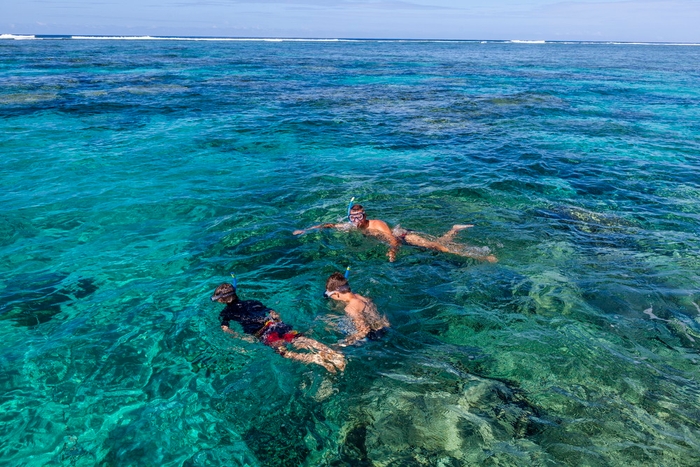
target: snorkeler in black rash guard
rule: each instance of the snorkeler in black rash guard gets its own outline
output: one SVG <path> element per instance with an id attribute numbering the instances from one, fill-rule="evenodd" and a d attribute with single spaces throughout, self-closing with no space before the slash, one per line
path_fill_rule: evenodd
<path id="1" fill-rule="evenodd" d="M 307 363 L 315 363 L 322 366 L 330 372 L 334 373 L 338 370 L 343 371 L 346 365 L 346 360 L 342 354 L 333 350 L 319 342 L 304 336 L 282 321 L 278 313 L 268 308 L 259 301 L 251 300 L 240 301 L 236 293 L 236 289 L 230 283 L 222 283 L 215 291 L 210 299 L 226 305 L 219 315 L 222 331 L 250 342 L 259 341 L 272 348 L 283 357 Z M 241 325 L 244 335 L 240 335 L 229 327 L 231 321 L 237 322 Z M 308 352 L 300 353 L 287 350 L 287 343 L 293 348 L 307 350 Z"/>

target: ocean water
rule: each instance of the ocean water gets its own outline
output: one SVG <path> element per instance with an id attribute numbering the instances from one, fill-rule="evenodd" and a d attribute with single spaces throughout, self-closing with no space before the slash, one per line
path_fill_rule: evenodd
<path id="1" fill-rule="evenodd" d="M 0 50 L 0 464 L 10 466 L 524 466 L 697 466 L 700 458 L 700 48 L 656 45 L 369 41 L 325 42 L 89 40 L 2 40 Z M 213 289 L 236 271 L 241 298 L 262 300 L 297 329 L 329 345 L 343 337 L 336 327 L 342 310 L 321 298 L 327 275 L 350 265 L 352 289 L 372 298 L 393 327 L 382 340 L 344 349 L 349 363 L 341 375 L 281 358 L 267 347 L 233 339 L 219 330 L 219 305 L 208 301 Z M 438 237 L 456 223 L 473 223 L 456 241 L 490 249 L 500 260 L 495 264 L 404 246 L 393 264 L 387 261 L 385 244 L 354 232 L 317 231 L 294 237 L 293 230 L 342 219 L 352 196 L 367 208 L 369 216 Z"/>

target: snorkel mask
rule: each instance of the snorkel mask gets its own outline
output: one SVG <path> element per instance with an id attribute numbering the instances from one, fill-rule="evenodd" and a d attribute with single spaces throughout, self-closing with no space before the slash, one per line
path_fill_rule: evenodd
<path id="1" fill-rule="evenodd" d="M 363 211 L 353 213 L 351 212 L 354 205 L 355 197 L 352 197 L 348 205 L 347 214 L 348 218 L 352 224 L 358 227 L 366 218 L 366 214 L 363 208 Z"/>
<path id="2" fill-rule="evenodd" d="M 231 291 L 227 292 L 223 292 L 213 295 L 210 300 L 213 301 L 217 301 L 221 299 L 229 297 L 235 294 L 236 294 L 237 284 L 237 279 L 234 273 L 232 271 L 230 274 L 233 279 L 231 285 L 233 288 Z"/>
<path id="3" fill-rule="evenodd" d="M 359 225 L 365 219 L 366 215 L 364 211 L 359 212 L 355 213 L 349 215 L 349 220 L 354 224 Z"/>

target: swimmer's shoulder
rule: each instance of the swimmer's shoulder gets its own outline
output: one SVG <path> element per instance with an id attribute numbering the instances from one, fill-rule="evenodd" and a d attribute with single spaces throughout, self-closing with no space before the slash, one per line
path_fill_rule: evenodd
<path id="1" fill-rule="evenodd" d="M 355 293 L 355 296 L 350 302 L 348 306 L 355 313 L 362 315 L 368 312 L 376 310 L 376 307 L 371 299 Z"/>
<path id="2" fill-rule="evenodd" d="M 391 234 L 391 230 L 387 223 L 385 221 L 377 219 L 372 219 L 374 220 L 369 220 L 369 224 L 368 228 L 371 230 L 375 230 Z"/>
<path id="3" fill-rule="evenodd" d="M 365 298 L 357 294 L 350 300 L 345 308 L 346 313 L 351 314 L 360 314 L 366 306 L 366 302 L 362 299 Z"/>

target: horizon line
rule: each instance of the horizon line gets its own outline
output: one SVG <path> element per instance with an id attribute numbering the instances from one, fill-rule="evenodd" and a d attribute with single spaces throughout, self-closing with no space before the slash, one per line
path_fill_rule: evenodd
<path id="1" fill-rule="evenodd" d="M 475 42 L 486 43 L 490 42 L 532 44 L 563 43 L 614 44 L 647 45 L 700 45 L 698 42 L 673 41 L 609 40 L 565 39 L 465 39 L 429 38 L 399 38 L 347 37 L 305 37 L 283 36 L 226 36 L 148 35 L 140 34 L 136 35 L 120 34 L 64 34 L 0 33 L 0 40 L 40 40 L 44 39 L 97 40 L 151 40 L 212 41 L 315 41 L 320 42 L 361 41 L 422 42 Z"/>

